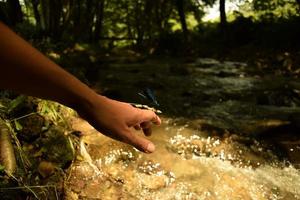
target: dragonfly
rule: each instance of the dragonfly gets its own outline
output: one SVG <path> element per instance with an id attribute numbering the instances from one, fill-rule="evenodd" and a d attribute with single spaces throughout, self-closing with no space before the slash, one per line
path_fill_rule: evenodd
<path id="1" fill-rule="evenodd" d="M 153 91 L 149 88 L 147 88 L 143 91 L 138 93 L 138 95 L 139 95 L 144 98 L 151 102 L 153 105 L 158 106 L 159 106 L 159 104 L 155 96 Z"/>
<path id="2" fill-rule="evenodd" d="M 147 88 L 141 92 L 138 93 L 138 95 L 139 95 L 150 102 L 153 105 L 158 107 L 159 105 L 159 104 L 155 96 L 153 91 L 149 88 Z M 131 103 L 131 105 L 137 108 L 150 110 L 156 113 L 157 114 L 161 114 L 162 112 L 162 111 L 146 105 L 141 104 Z"/>

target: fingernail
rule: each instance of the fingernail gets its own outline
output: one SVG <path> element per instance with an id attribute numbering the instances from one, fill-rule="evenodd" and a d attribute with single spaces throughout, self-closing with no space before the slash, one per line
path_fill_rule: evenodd
<path id="1" fill-rule="evenodd" d="M 147 148 L 147 152 L 151 153 L 155 151 L 155 147 L 153 143 L 150 143 L 148 144 L 146 150 Z"/>

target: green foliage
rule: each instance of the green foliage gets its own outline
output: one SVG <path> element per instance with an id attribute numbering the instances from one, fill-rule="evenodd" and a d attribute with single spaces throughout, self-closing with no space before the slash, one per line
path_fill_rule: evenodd
<path id="1" fill-rule="evenodd" d="M 46 119 L 47 119 L 55 123 L 64 122 L 64 119 L 59 112 L 60 108 L 61 105 L 57 103 L 49 101 L 43 100 L 41 101 L 40 102 L 38 108 L 38 112 L 42 115 L 46 117 Z"/>
<path id="2" fill-rule="evenodd" d="M 21 131 L 23 129 L 22 125 L 17 121 L 19 120 L 13 120 L 15 127 L 17 131 Z"/>
<path id="3" fill-rule="evenodd" d="M 0 173 L 3 173 L 5 169 L 6 168 L 2 165 L 0 165 Z"/>
<path id="4" fill-rule="evenodd" d="M 24 0 L 22 6 L 22 10 L 25 17 L 24 23 L 17 25 L 17 30 L 22 30 L 23 34 L 30 38 L 50 36 L 53 39 L 63 38 L 65 42 L 66 40 L 76 41 L 89 41 L 101 38 L 124 38 L 128 42 L 118 42 L 112 45 L 122 45 L 130 43 L 133 44 L 135 43 L 142 44 L 144 40 L 161 37 L 159 36 L 167 32 L 172 32 L 172 27 L 169 23 L 170 19 L 179 21 L 179 18 L 175 1 L 163 0 L 139 0 L 135 1 L 117 0 L 109 0 L 73 1 L 68 0 L 64 1 L 58 0 L 49 1 L 33 0 L 35 1 Z M 192 15 L 199 23 L 204 14 L 203 9 L 206 6 L 212 6 L 217 0 L 206 0 L 202 1 L 192 0 L 184 1 L 183 9 L 186 15 Z M 5 2 L 2 7 L 6 7 Z"/>
<path id="5" fill-rule="evenodd" d="M 20 105 L 26 100 L 26 97 L 22 95 L 19 96 L 11 101 L 8 107 L 8 113 L 10 113 Z"/>
<path id="6" fill-rule="evenodd" d="M 296 1 L 276 0 L 255 0 L 251 1 L 247 1 L 242 5 L 241 6 L 239 12 L 247 16 L 252 16 L 255 20 L 262 21 L 275 21 L 279 19 L 288 19 L 297 16 L 299 16 L 299 8 L 300 8 Z"/>
<path id="7" fill-rule="evenodd" d="M 283 7 L 287 4 L 291 4 L 291 1 L 281 0 L 253 0 L 252 2 L 254 10 L 271 10 L 269 11 L 275 10 L 279 7 Z"/>
<path id="8" fill-rule="evenodd" d="M 68 119 L 76 114 L 73 110 L 58 103 L 51 101 L 44 100 L 40 100 L 38 103 L 38 105 L 37 112 L 43 116 L 46 120 L 51 122 L 55 124 L 56 125 L 61 125 L 64 127 L 69 127 L 69 124 L 67 120 Z"/>
<path id="9" fill-rule="evenodd" d="M 130 46 L 139 51 L 147 52 L 151 49 L 156 49 L 156 52 L 180 52 L 184 46 L 195 46 L 199 49 L 199 43 L 210 41 L 214 43 L 229 44 L 231 46 L 249 43 L 261 44 L 262 38 L 267 37 L 263 43 L 268 43 L 273 36 L 282 43 L 291 43 L 288 39 L 291 34 L 294 41 L 294 34 L 289 30 L 300 25 L 296 22 L 299 16 L 300 6 L 300 0 L 228 0 L 224 3 L 233 3 L 238 6 L 238 10 L 223 19 L 222 25 L 214 24 L 207 25 L 202 20 L 208 7 L 217 6 L 221 2 L 217 0 L 138 0 L 134 1 L 120 0 L 92 0 L 88 1 L 54 0 L 49 1 L 35 0 L 26 0 L 22 2 L 23 22 L 15 25 L 15 30 L 22 33 L 27 38 L 32 38 L 35 45 L 44 52 L 62 52 L 66 48 L 78 43 L 83 44 L 87 43 L 99 46 L 106 51 L 110 51 L 118 47 Z M 62 59 L 55 59 L 60 64 L 65 65 L 83 81 L 87 69 L 86 64 L 78 60 L 80 68 L 76 69 L 68 63 L 67 59 L 73 59 L 68 55 L 61 55 Z M 1 2 L 0 7 L 9 18 L 9 8 L 5 2 Z M 225 32 L 223 24 L 229 24 Z M 16 13 L 21 11 L 16 8 L 13 8 Z M 287 27 L 286 31 L 278 30 Z M 84 51 L 89 51 L 86 47 Z M 295 32 L 298 33 L 298 27 Z"/>
<path id="10" fill-rule="evenodd" d="M 39 152 L 38 153 L 44 155 L 42 156 L 45 160 L 50 161 L 55 163 L 60 167 L 65 167 L 74 159 L 75 151 L 74 153 L 74 148 L 71 140 L 64 134 L 64 130 L 58 127 L 57 127 L 49 129 L 49 130 L 43 134 L 43 137 L 40 137 L 36 142 L 40 148 Z"/>
<path id="11" fill-rule="evenodd" d="M 1 115 L 1 114 L 5 114 L 7 109 L 7 108 L 0 100 L 0 117 Z"/>
<path id="12" fill-rule="evenodd" d="M 34 39 L 38 37 L 38 32 L 35 25 L 26 21 L 24 23 L 20 23 L 15 26 L 14 30 L 18 33 L 22 35 L 22 37 L 26 38 L 28 40 Z"/>

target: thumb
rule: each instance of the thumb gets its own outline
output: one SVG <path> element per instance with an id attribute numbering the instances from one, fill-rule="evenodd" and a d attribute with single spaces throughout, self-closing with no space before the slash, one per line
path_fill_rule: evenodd
<path id="1" fill-rule="evenodd" d="M 155 146 L 151 141 L 147 140 L 147 139 L 135 134 L 131 134 L 131 138 L 130 136 L 128 143 L 129 141 L 129 144 L 133 146 L 139 150 L 146 153 L 151 153 L 155 151 Z"/>

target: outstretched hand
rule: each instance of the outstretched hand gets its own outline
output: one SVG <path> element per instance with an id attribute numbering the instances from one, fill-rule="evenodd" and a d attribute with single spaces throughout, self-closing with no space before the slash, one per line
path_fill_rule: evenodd
<path id="1" fill-rule="evenodd" d="M 153 143 L 147 139 L 137 134 L 133 133 L 132 128 L 139 130 L 143 130 L 144 134 L 147 136 L 151 135 L 151 128 L 152 124 L 160 125 L 161 121 L 159 117 L 152 111 L 148 110 L 144 110 L 136 108 L 127 103 L 116 101 L 100 95 L 95 99 L 89 105 L 85 105 L 81 108 L 77 109 L 80 115 L 88 121 L 95 128 L 105 135 L 109 137 L 117 140 L 131 145 L 142 151 L 147 153 L 151 153 L 156 149 Z"/>
<path id="2" fill-rule="evenodd" d="M 150 153 L 154 151 L 155 147 L 152 142 L 132 132 L 131 128 L 142 129 L 146 135 L 150 135 L 152 123 L 159 124 L 162 122 L 154 112 L 135 108 L 129 104 L 112 100 L 97 94 L 86 85 L 80 81 L 75 77 L 61 68 L 42 54 L 0 22 L 0 65 L 1 69 L 0 78 L 0 88 L 9 89 L 20 93 L 56 101 L 73 108 L 92 125 L 98 130 L 104 134 L 112 138 L 132 145 L 142 151 Z"/>

